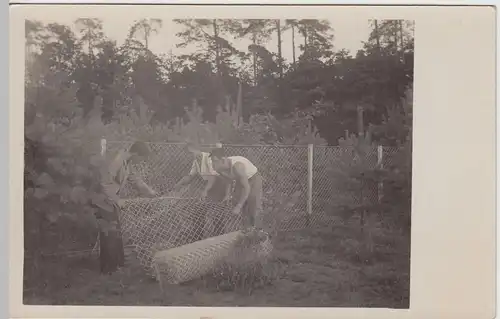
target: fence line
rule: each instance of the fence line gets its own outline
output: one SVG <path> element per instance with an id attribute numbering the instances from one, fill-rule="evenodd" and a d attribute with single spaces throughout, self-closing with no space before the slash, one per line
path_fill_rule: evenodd
<path id="1" fill-rule="evenodd" d="M 298 191 L 302 193 L 297 204 L 276 216 L 264 215 L 266 223 L 273 224 L 281 231 L 297 230 L 312 226 L 327 225 L 336 221 L 335 212 L 343 207 L 373 200 L 380 201 L 384 190 L 381 181 L 372 187 L 348 180 L 347 172 L 357 165 L 382 168 L 391 162 L 395 149 L 380 146 L 368 149 L 363 157 L 353 151 L 354 147 L 344 147 L 307 144 L 309 145 L 222 145 L 228 155 L 238 155 L 246 157 L 256 165 L 264 178 L 264 193 L 263 204 L 265 211 L 271 211 Z M 163 248 L 171 247 L 213 235 L 213 230 L 201 229 L 196 225 L 208 217 L 207 210 L 215 212 L 210 218 L 215 219 L 227 216 L 228 206 L 203 203 L 196 199 L 203 186 L 202 180 L 192 184 L 181 193 L 171 195 L 170 190 L 182 176 L 187 175 L 192 164 L 193 156 L 185 148 L 185 143 L 148 142 L 152 154 L 148 162 L 136 166 L 145 181 L 162 195 L 161 199 L 138 199 L 132 188 L 126 186 L 121 196 L 128 198 L 124 209 L 126 217 L 121 220 L 125 239 L 133 242 L 138 252 L 139 258 L 145 266 L 149 265 L 152 252 L 159 243 Z M 101 139 L 101 155 L 106 156 L 131 145 L 132 141 L 117 141 Z M 226 232 L 236 228 L 236 220 L 225 221 L 223 227 Z M 157 211 L 163 214 L 161 218 L 151 211 Z"/>

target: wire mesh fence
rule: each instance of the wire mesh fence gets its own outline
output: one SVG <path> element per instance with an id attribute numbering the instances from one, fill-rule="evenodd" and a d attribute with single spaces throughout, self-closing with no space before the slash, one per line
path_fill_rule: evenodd
<path id="1" fill-rule="evenodd" d="M 277 231 L 287 231 L 330 224 L 335 222 L 338 211 L 350 207 L 355 207 L 379 200 L 383 190 L 381 183 L 352 178 L 353 174 L 374 168 L 387 166 L 396 161 L 399 151 L 393 148 L 368 147 L 361 152 L 353 148 L 323 146 L 293 145 L 280 146 L 260 145 L 241 146 L 235 145 L 223 145 L 227 156 L 243 156 L 250 160 L 258 169 L 264 180 L 263 191 L 263 216 L 264 224 L 272 224 Z M 231 214 L 232 204 L 201 200 L 200 196 L 204 183 L 201 178 L 188 186 L 183 191 L 172 193 L 173 186 L 184 176 L 189 174 L 194 158 L 184 144 L 158 143 L 148 143 L 151 153 L 146 161 L 134 166 L 144 181 L 161 195 L 157 198 L 141 198 L 130 185 L 126 184 L 119 196 L 125 198 L 120 216 L 122 231 L 125 241 L 135 246 L 137 256 L 144 268 L 151 268 L 154 254 L 159 251 L 173 248 L 229 233 L 240 229 L 241 218 Z M 107 157 L 130 146 L 131 142 L 107 141 L 105 144 Z M 294 194 L 299 194 L 298 199 L 293 205 L 283 205 Z"/>
<path id="2" fill-rule="evenodd" d="M 314 147 L 313 167 L 313 213 L 315 216 L 314 220 L 331 221 L 337 212 L 346 208 L 353 208 L 363 206 L 376 202 L 382 189 L 378 183 L 366 178 L 353 178 L 366 172 L 378 167 L 382 168 L 382 158 L 383 154 L 380 154 L 380 148 L 374 147 L 365 148 L 362 152 L 353 148 L 347 148 L 323 146 Z"/>

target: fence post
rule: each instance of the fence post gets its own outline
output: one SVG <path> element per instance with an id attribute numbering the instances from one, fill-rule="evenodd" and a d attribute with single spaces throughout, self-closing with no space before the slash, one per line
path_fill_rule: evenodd
<path id="1" fill-rule="evenodd" d="M 377 164 L 379 168 L 379 169 L 383 169 L 383 146 L 381 145 L 379 145 L 377 149 Z M 378 186 L 378 201 L 380 204 L 382 199 L 383 193 L 383 182 L 381 181 L 379 181 Z"/>
<path id="2" fill-rule="evenodd" d="M 105 156 L 107 148 L 107 143 L 106 139 L 102 138 L 104 139 L 101 139 L 101 156 Z"/>
<path id="3" fill-rule="evenodd" d="M 313 189 L 313 157 L 314 145 L 312 144 L 308 144 L 308 187 L 307 192 L 308 190 L 307 197 L 307 217 L 308 225 L 309 227 L 311 223 L 312 211 Z"/>

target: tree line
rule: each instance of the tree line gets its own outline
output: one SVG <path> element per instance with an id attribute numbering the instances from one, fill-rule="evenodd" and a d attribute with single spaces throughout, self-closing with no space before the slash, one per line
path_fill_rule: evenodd
<path id="1" fill-rule="evenodd" d="M 27 72 L 39 72 L 38 80 L 51 75 L 57 76 L 61 82 L 61 95 L 75 96 L 77 105 L 84 115 L 91 111 L 97 98 L 102 99 L 102 120 L 107 124 L 130 111 L 134 99 L 140 98 L 149 108 L 153 115 L 152 122 L 171 123 L 177 118 L 187 118 L 186 111 L 194 104 L 201 108 L 203 121 L 214 122 L 219 108 L 228 104 L 236 104 L 241 89 L 241 117 L 247 122 L 252 114 L 271 114 L 279 118 L 286 118 L 300 111 L 311 115 L 320 134 L 331 144 L 336 145 L 346 131 L 355 132 L 359 130 L 358 118 L 359 108 L 363 108 L 364 126 L 379 125 L 387 114 L 387 107 L 400 103 L 407 87 L 413 82 L 413 26 L 411 22 L 399 20 L 371 21 L 372 31 L 360 50 L 353 55 L 345 49 L 335 49 L 334 31 L 328 20 L 302 19 L 275 20 L 271 19 L 183 19 L 173 20 L 183 29 L 175 35 L 181 40 L 177 47 L 196 46 L 196 50 L 187 54 L 155 54 L 149 49 L 152 36 L 162 36 L 162 21 L 158 19 L 142 19 L 131 25 L 126 40 L 120 45 L 107 37 L 101 19 L 76 19 L 74 26 L 26 20 Z M 37 110 L 54 108 L 52 101 L 40 98 L 40 92 L 27 103 L 27 121 Z M 237 49 L 234 43 L 244 38 L 252 41 L 246 50 Z M 292 60 L 288 61 L 281 55 L 285 45 L 292 48 Z M 290 44 L 283 41 L 285 31 L 292 33 Z M 272 38 L 277 39 L 276 48 L 272 48 L 269 43 Z"/>

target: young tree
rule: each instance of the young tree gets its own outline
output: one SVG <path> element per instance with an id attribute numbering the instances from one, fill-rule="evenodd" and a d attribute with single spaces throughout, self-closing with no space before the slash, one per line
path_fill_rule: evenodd
<path id="1" fill-rule="evenodd" d="M 129 31 L 128 40 L 134 40 L 139 38 L 143 41 L 141 43 L 147 53 L 149 50 L 149 42 L 150 38 L 153 34 L 157 34 L 162 27 L 162 19 L 142 19 L 135 22 L 131 27 Z"/>
<path id="2" fill-rule="evenodd" d="M 128 57 L 117 47 L 115 42 L 111 41 L 104 41 L 101 45 L 102 50 L 97 54 L 95 64 L 94 80 L 97 86 L 98 93 L 102 98 L 102 119 L 104 123 L 110 123 L 117 109 L 129 103 L 129 98 L 131 94 L 130 89 L 130 78 L 128 72 L 128 65 L 127 61 Z"/>
<path id="3" fill-rule="evenodd" d="M 74 80 L 80 85 L 77 93 L 77 98 L 80 103 L 80 107 L 85 110 L 85 114 L 91 111 L 95 100 L 99 93 L 95 77 L 95 60 L 101 46 L 105 39 L 102 22 L 100 19 L 80 18 L 75 21 L 75 25 L 79 33 L 80 37 L 78 40 L 78 44 L 83 50 L 78 53 L 76 64 L 77 64 L 74 76 Z"/>
<path id="4" fill-rule="evenodd" d="M 271 25 L 273 21 L 266 19 L 245 19 L 241 20 L 241 24 L 235 24 L 237 28 L 233 28 L 232 32 L 236 33 L 240 37 L 250 37 L 252 43 L 249 47 L 252 57 L 253 80 L 255 87 L 258 83 L 259 73 L 266 69 L 264 68 L 259 68 L 259 58 L 258 54 L 254 48 L 259 47 L 263 47 L 264 43 L 268 41 L 271 37 L 272 33 Z"/>
<path id="5" fill-rule="evenodd" d="M 303 52 L 302 59 L 309 60 L 313 59 L 328 58 L 330 57 L 333 46 L 332 42 L 334 38 L 333 33 L 333 29 L 328 20 L 306 19 L 301 19 L 296 24 L 299 31 L 302 34 L 304 42 L 300 47 Z"/>
<path id="6" fill-rule="evenodd" d="M 212 90 L 208 96 L 204 96 L 204 101 L 215 101 L 208 104 L 198 100 L 207 114 L 207 119 L 214 120 L 216 107 L 224 104 L 227 97 L 232 95 L 237 89 L 231 90 L 232 88 L 236 88 L 238 81 L 236 77 L 239 75 L 238 69 L 235 65 L 235 60 L 244 58 L 245 54 L 236 49 L 225 37 L 235 28 L 233 19 L 182 19 L 184 20 L 173 20 L 185 28 L 176 35 L 184 41 L 177 45 L 179 47 L 186 47 L 189 45 L 195 45 L 200 49 L 188 57 L 183 56 L 190 59 L 196 66 L 194 67 L 209 76 L 203 77 L 207 80 L 206 87 L 212 87 Z"/>
<path id="7" fill-rule="evenodd" d="M 95 58 L 96 50 L 105 38 L 103 30 L 102 20 L 93 18 L 80 18 L 75 21 L 75 25 L 80 34 L 79 42 L 81 43 L 82 47 L 86 49 L 86 53 L 88 57 L 88 66 L 91 67 L 93 62 Z"/>

